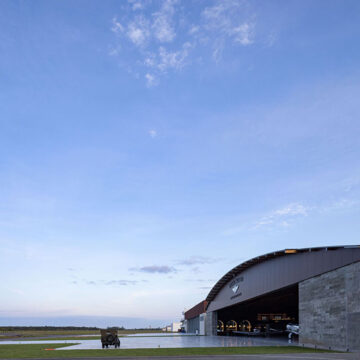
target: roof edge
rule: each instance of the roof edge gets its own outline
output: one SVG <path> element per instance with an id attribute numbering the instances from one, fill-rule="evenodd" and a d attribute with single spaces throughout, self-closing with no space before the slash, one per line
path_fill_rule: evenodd
<path id="1" fill-rule="evenodd" d="M 209 306 L 210 302 L 214 300 L 214 299 L 227 282 L 241 273 L 247 269 L 253 266 L 269 260 L 275 258 L 283 256 L 288 256 L 292 254 L 310 252 L 326 250 L 334 250 L 352 248 L 360 248 L 360 245 L 340 245 L 338 246 L 326 246 L 322 247 L 300 248 L 301 249 L 293 248 L 285 249 L 272 252 L 252 258 L 240 264 L 229 271 L 216 283 L 210 291 L 205 300 L 207 301 L 207 307 Z"/>

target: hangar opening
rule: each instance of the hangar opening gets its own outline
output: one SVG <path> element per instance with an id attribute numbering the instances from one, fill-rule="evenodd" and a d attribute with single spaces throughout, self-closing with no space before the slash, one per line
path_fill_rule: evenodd
<path id="1" fill-rule="evenodd" d="M 205 300 L 185 313 L 185 331 L 193 331 L 194 325 L 196 333 L 208 335 L 243 335 L 250 336 L 299 334 L 299 344 L 320 346 L 341 350 L 360 350 L 360 329 L 358 325 L 360 321 L 360 245 L 335 246 L 280 250 L 256 257 L 242 263 L 232 269 L 215 283 Z"/>
<path id="2" fill-rule="evenodd" d="M 298 324 L 299 318 L 299 302 L 298 285 L 293 285 L 250 300 L 221 309 L 217 313 L 217 335 L 286 335 L 286 327 L 289 323 Z"/>

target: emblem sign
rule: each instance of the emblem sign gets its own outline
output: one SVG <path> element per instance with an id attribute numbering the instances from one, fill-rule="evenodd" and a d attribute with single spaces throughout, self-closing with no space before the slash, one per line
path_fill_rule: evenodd
<path id="1" fill-rule="evenodd" d="M 240 292 L 238 292 L 240 287 L 239 284 L 241 282 L 244 280 L 243 276 L 242 276 L 235 278 L 229 285 L 229 286 L 232 291 L 234 295 L 231 296 L 230 299 L 233 299 L 241 296 L 243 294 Z"/>

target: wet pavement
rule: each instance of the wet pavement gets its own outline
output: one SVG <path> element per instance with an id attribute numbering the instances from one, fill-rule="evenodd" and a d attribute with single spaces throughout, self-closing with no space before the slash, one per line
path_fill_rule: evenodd
<path id="1" fill-rule="evenodd" d="M 121 344 L 120 348 L 125 349 L 152 348 L 178 348 L 201 347 L 235 347 L 258 346 L 284 346 L 289 345 L 287 338 L 242 337 L 208 336 L 200 336 L 185 334 L 182 335 L 178 334 L 171 336 L 163 334 L 147 336 L 144 334 L 137 334 L 137 336 L 128 336 L 120 338 Z M 102 349 L 101 340 L 79 340 L 74 340 L 20 341 L 2 341 L 0 344 L 19 344 L 62 343 L 68 343 L 70 347 L 62 348 L 62 350 L 89 349 Z M 69 344 L 76 343 L 75 342 L 80 344 L 73 345 Z M 293 343 L 293 345 L 297 345 L 297 343 Z"/>
<path id="2" fill-rule="evenodd" d="M 288 345 L 287 339 L 276 339 L 256 338 L 234 337 L 204 336 L 176 336 L 172 337 L 126 337 L 120 339 L 121 343 L 120 348 L 125 349 L 150 348 L 178 348 L 201 347 L 233 347 L 256 346 L 267 346 Z M 79 349 L 97 349 L 101 348 L 101 341 L 90 340 L 88 341 L 82 341 L 80 344 L 65 348 L 70 350 Z"/>

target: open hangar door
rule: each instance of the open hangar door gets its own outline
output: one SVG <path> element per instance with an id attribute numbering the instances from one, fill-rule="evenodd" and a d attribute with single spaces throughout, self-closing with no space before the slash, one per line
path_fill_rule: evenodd
<path id="1" fill-rule="evenodd" d="M 294 324 L 298 324 L 299 314 L 299 307 L 298 284 L 267 294 L 226 308 L 218 310 L 217 315 L 218 320 L 217 329 L 218 335 L 272 335 L 285 335 L 286 325 L 290 323 Z"/>

